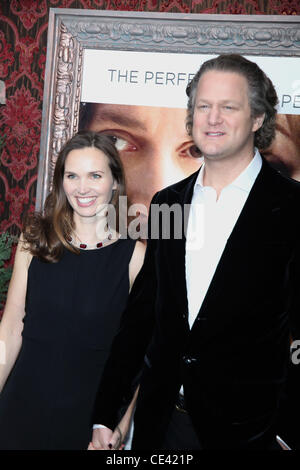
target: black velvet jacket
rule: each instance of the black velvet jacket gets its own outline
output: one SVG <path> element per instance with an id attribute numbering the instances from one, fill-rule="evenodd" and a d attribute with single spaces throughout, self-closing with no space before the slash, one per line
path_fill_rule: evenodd
<path id="1" fill-rule="evenodd" d="M 162 226 L 159 239 L 149 238 L 144 265 L 134 285 L 119 333 L 114 342 L 110 358 L 107 363 L 96 403 L 94 421 L 112 428 L 117 424 L 117 411 L 124 397 L 131 397 L 133 380 L 142 368 L 139 379 L 140 389 L 135 417 L 134 449 L 159 449 L 180 385 L 184 385 L 185 397 L 188 410 L 204 448 L 265 448 L 277 431 L 277 414 L 288 371 L 290 335 L 295 339 L 300 339 L 300 259 L 299 252 L 300 217 L 300 184 L 281 175 L 264 162 L 225 248 L 197 318 L 191 330 L 188 325 L 188 311 L 185 276 L 185 238 L 177 239 L 172 231 L 170 239 L 162 239 Z M 152 204 L 190 204 L 197 173 L 188 178 L 157 193 Z M 149 233 L 154 223 L 150 215 Z"/>

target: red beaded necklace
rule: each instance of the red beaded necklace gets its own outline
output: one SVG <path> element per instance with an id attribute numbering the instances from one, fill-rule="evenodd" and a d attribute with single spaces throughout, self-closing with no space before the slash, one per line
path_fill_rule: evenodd
<path id="1" fill-rule="evenodd" d="M 109 228 L 107 237 L 103 240 L 100 241 L 93 245 L 85 243 L 82 242 L 76 233 L 74 231 L 75 237 L 70 236 L 68 237 L 67 238 L 68 243 L 78 248 L 85 250 L 99 249 L 103 247 L 109 243 L 112 239 L 112 234 L 110 230 Z"/>

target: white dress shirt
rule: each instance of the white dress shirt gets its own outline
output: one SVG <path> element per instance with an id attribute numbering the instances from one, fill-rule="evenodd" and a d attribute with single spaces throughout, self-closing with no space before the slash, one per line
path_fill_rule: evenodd
<path id="1" fill-rule="evenodd" d="M 216 190 L 212 187 L 203 185 L 204 163 L 202 166 L 195 184 L 188 222 L 186 238 L 186 278 L 189 320 L 189 325 L 191 329 L 198 314 L 228 239 L 234 227 L 262 165 L 262 159 L 257 149 L 254 156 L 249 164 L 233 182 L 221 190 L 218 200 Z"/>

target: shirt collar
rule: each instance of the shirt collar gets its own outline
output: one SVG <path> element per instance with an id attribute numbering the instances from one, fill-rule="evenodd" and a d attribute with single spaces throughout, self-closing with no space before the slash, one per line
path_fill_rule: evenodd
<path id="1" fill-rule="evenodd" d="M 257 148 L 255 148 L 255 154 L 253 158 L 246 168 L 240 174 L 234 181 L 227 186 L 227 187 L 231 186 L 236 187 L 245 191 L 249 193 L 255 181 L 255 180 L 259 173 L 262 166 L 262 158 Z M 204 187 L 203 183 L 203 179 L 205 163 L 203 163 L 200 169 L 195 185 L 194 190 Z"/>

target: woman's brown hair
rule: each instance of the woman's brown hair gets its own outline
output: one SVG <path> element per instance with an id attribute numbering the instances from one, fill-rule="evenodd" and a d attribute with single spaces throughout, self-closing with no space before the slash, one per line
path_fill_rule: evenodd
<path id="1" fill-rule="evenodd" d="M 57 159 L 54 172 L 52 189 L 45 202 L 43 213 L 35 213 L 27 218 L 24 225 L 23 235 L 26 247 L 33 255 L 44 261 L 51 262 L 56 262 L 61 258 L 64 247 L 77 253 L 80 251 L 72 247 L 68 241 L 74 228 L 73 215 L 73 210 L 68 201 L 63 188 L 63 182 L 66 158 L 72 150 L 93 147 L 99 149 L 107 156 L 110 169 L 113 177 L 117 184 L 117 189 L 114 191 L 111 203 L 114 207 L 117 215 L 117 223 L 118 225 L 119 205 L 119 196 L 125 195 L 125 182 L 122 164 L 117 150 L 111 137 L 96 132 L 88 131 L 81 131 L 72 137 L 65 145 L 60 152 Z"/>

